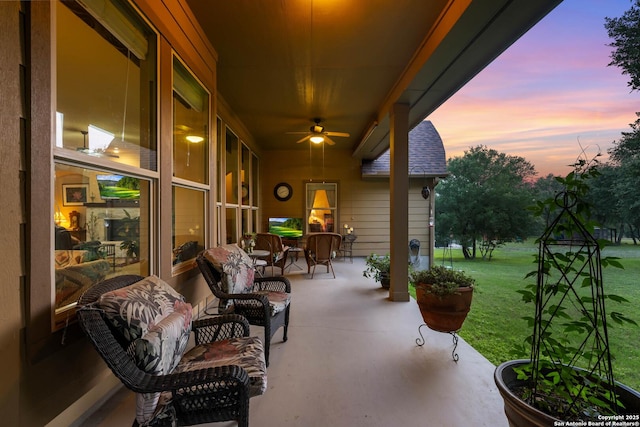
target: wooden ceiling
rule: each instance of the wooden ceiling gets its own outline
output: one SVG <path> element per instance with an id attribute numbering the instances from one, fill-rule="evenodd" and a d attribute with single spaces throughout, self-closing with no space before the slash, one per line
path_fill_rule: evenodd
<path id="1" fill-rule="evenodd" d="M 315 118 L 321 118 L 326 131 L 349 132 L 350 138 L 333 138 L 339 147 L 350 149 L 357 158 L 375 158 L 389 146 L 389 109 L 395 102 L 406 103 L 410 108 L 410 128 L 419 123 L 558 4 L 560 0 L 226 0 L 185 0 L 218 54 L 218 92 L 243 123 L 261 149 L 266 150 L 305 148 L 306 144 L 295 144 L 301 136 L 286 133 L 307 131 Z M 375 122 L 376 127 L 365 141 Z"/>

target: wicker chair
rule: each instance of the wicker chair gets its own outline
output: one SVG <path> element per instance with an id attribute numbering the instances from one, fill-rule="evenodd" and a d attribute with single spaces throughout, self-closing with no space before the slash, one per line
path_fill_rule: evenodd
<path id="1" fill-rule="evenodd" d="M 308 273 L 311 273 L 311 277 L 312 279 L 315 273 L 315 269 L 318 264 L 325 265 L 327 268 L 327 273 L 332 272 L 334 278 L 336 277 L 333 269 L 332 260 L 336 255 L 341 246 L 342 238 L 341 234 L 321 232 L 322 233 L 311 233 L 306 236 L 306 243 L 304 251 L 308 267 Z M 311 272 L 311 267 L 313 267 L 313 272 Z"/>
<path id="2" fill-rule="evenodd" d="M 285 247 L 280 236 L 272 233 L 257 233 L 255 239 L 256 244 L 255 249 L 265 250 L 270 252 L 269 256 L 264 259 L 266 262 L 266 266 L 270 266 L 272 276 L 274 275 L 273 271 L 274 267 L 279 267 L 283 276 L 288 256 L 289 247 Z"/>
<path id="3" fill-rule="evenodd" d="M 107 365 L 127 388 L 139 394 L 150 394 L 162 392 L 166 396 L 170 396 L 170 401 L 162 409 L 164 416 L 155 418 L 150 424 L 156 426 L 174 425 L 183 426 L 234 420 L 242 427 L 249 427 L 249 398 L 256 395 L 255 371 L 251 373 L 237 364 L 216 365 L 214 360 L 205 360 L 204 365 L 195 363 L 192 370 L 180 371 L 180 363 L 171 373 L 160 375 L 148 373 L 138 367 L 131 353 L 131 345 L 106 316 L 103 309 L 98 305 L 102 295 L 108 292 L 121 289 L 140 281 L 143 277 L 135 275 L 125 275 L 111 278 L 97 284 L 84 293 L 78 301 L 78 316 L 81 327 Z M 263 350 L 259 339 L 249 336 L 250 326 L 242 316 L 232 314 L 192 321 L 192 330 L 195 334 L 195 346 L 186 355 L 199 351 L 206 354 L 223 353 L 219 348 L 228 349 L 230 343 L 252 342 L 253 352 L 240 352 L 236 355 L 246 364 L 256 363 L 255 369 L 264 373 L 259 380 L 263 392 L 266 387 L 266 369 Z M 138 420 L 134 418 L 133 426 L 139 426 Z"/>
<path id="4" fill-rule="evenodd" d="M 279 328 L 283 326 L 283 341 L 287 341 L 287 336 L 290 313 L 290 305 L 291 285 L 288 279 L 284 277 L 257 277 L 253 279 L 253 290 L 243 293 L 228 293 L 224 291 L 223 280 L 223 275 L 211 262 L 204 251 L 197 256 L 196 260 L 200 270 L 214 296 L 219 299 L 219 313 L 235 313 L 243 316 L 253 325 L 264 327 L 264 347 L 266 364 L 269 365 L 270 342 L 272 337 Z M 280 304 L 287 305 L 281 310 L 274 310 L 275 306 Z"/>

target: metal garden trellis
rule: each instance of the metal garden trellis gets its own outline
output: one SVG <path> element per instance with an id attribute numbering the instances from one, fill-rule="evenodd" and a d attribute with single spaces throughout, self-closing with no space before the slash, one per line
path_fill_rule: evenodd
<path id="1" fill-rule="evenodd" d="M 575 408 L 586 385 L 582 383 L 576 391 L 575 384 L 569 384 L 572 377 L 566 375 L 567 370 L 576 367 L 585 369 L 587 378 L 598 381 L 601 388 L 609 392 L 611 406 L 616 407 L 615 383 L 611 363 L 605 310 L 600 247 L 598 243 L 575 212 L 577 198 L 572 192 L 559 193 L 555 201 L 561 211 L 539 240 L 537 283 L 536 287 L 534 327 L 531 352 L 533 388 L 529 403 L 540 398 L 538 386 L 548 377 L 549 371 L 559 373 L 557 377 L 567 389 L 573 388 L 575 397 L 568 402 L 570 410 Z M 587 367 L 579 366 L 586 361 Z"/>

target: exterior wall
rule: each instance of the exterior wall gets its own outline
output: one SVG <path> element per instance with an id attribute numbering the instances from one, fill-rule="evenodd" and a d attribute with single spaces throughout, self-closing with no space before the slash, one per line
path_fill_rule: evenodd
<path id="1" fill-rule="evenodd" d="M 55 87 L 52 30 L 55 1 L 32 2 L 0 1 L 0 8 L 0 89 L 0 124 L 4 132 L 0 142 L 0 229 L 3 239 L 0 251 L 3 279 L 0 291 L 0 408 L 4 426 L 66 426 L 72 424 L 90 408 L 121 385 L 86 339 L 76 322 L 61 330 L 51 333 L 51 308 L 53 273 L 51 258 L 53 243 L 51 196 L 52 192 L 52 169 L 53 103 Z M 162 61 L 159 65 L 160 94 L 171 94 L 171 53 L 176 52 L 198 75 L 211 91 L 212 101 L 216 98 L 215 78 L 216 54 L 194 27 L 179 0 L 162 2 L 141 0 L 136 3 L 162 34 L 158 43 Z M 159 229 L 160 262 L 170 266 L 171 216 L 171 156 L 164 155 L 162 166 Z M 159 274 L 195 305 L 211 295 L 197 269 L 172 278 L 169 270 L 158 269 Z M 170 120 L 160 120 L 160 145 L 170 147 L 172 131 Z M 171 118 L 171 106 L 166 97 L 159 100 L 159 115 Z M 212 102 L 212 116 L 215 124 L 215 101 Z"/>
<path id="2" fill-rule="evenodd" d="M 351 156 L 351 151 L 330 146 L 325 148 L 324 173 L 321 147 L 314 146 L 310 157 L 308 150 L 271 151 L 263 153 L 261 160 L 262 170 L 261 199 L 261 230 L 267 230 L 268 217 L 300 217 L 304 215 L 305 203 L 304 184 L 311 180 L 316 181 L 339 182 L 338 227 L 337 232 L 341 232 L 341 228 L 345 223 L 354 228 L 355 233 L 358 237 L 353 247 L 355 256 L 366 256 L 373 252 L 383 254 L 390 252 L 390 205 L 389 178 L 383 178 L 362 180 L 361 176 L 360 163 Z M 429 240 L 429 229 L 428 225 L 429 205 L 420 194 L 422 187 L 425 183 L 424 179 L 411 180 L 409 194 L 409 239 L 418 238 L 421 243 L 421 254 L 425 255 Z M 292 186 L 293 192 L 292 198 L 285 202 L 278 201 L 273 195 L 273 189 L 278 182 L 287 182 Z"/>
<path id="3" fill-rule="evenodd" d="M 0 2 L 0 51 L 0 125 L 3 135 L 0 141 L 0 233 L 3 237 L 0 247 L 1 270 L 3 279 L 0 289 L 0 409 L 4 425 L 19 425 L 19 391 L 22 332 L 24 327 L 23 298 L 25 273 L 24 268 L 24 249 L 22 242 L 25 227 L 24 180 L 25 141 L 21 134 L 21 119 L 24 119 L 24 89 L 20 84 L 20 74 L 23 58 L 21 50 L 20 23 L 20 3 L 16 1 Z"/>

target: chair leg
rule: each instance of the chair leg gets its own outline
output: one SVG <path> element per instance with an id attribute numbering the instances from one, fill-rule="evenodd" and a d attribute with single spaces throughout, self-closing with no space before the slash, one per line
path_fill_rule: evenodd
<path id="1" fill-rule="evenodd" d="M 239 418 L 235 421 L 237 421 L 238 427 L 249 427 L 249 399 L 247 396 L 246 401 L 242 402 L 241 406 L 239 409 Z"/>
<path id="2" fill-rule="evenodd" d="M 288 330 L 290 311 L 290 304 L 289 304 L 286 309 L 284 326 L 283 327 L 283 341 L 287 341 L 288 337 Z"/>
<path id="3" fill-rule="evenodd" d="M 270 345 L 271 333 L 270 322 L 268 319 L 264 327 L 264 347 L 265 359 L 266 367 L 270 366 L 269 365 L 269 361 Z"/>

